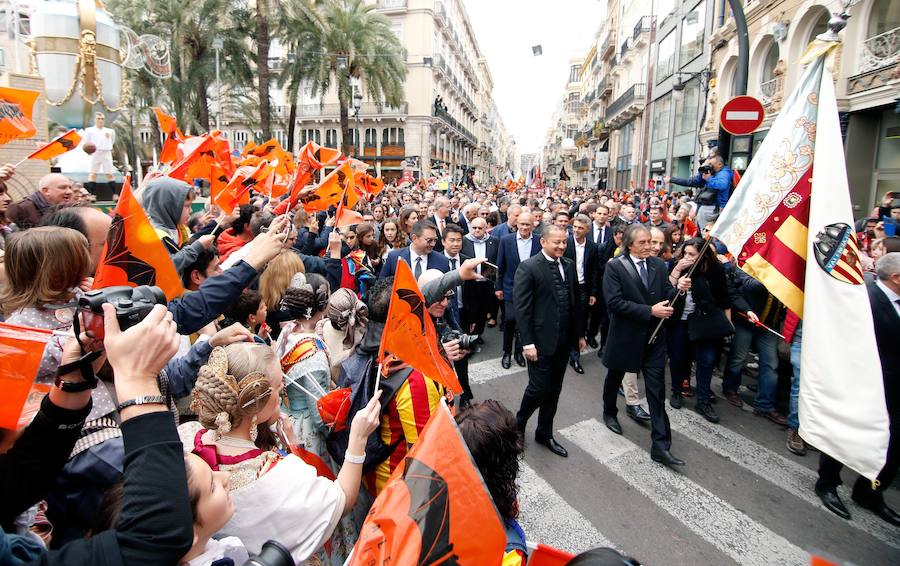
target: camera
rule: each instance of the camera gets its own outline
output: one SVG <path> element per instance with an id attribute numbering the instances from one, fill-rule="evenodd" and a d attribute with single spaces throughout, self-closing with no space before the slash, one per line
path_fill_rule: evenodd
<path id="1" fill-rule="evenodd" d="M 456 330 L 450 330 L 445 335 L 444 343 L 454 340 L 459 340 L 459 347 L 462 349 L 466 349 L 470 350 L 474 348 L 479 337 L 479 335 L 469 335 Z"/>
<path id="2" fill-rule="evenodd" d="M 294 566 L 294 561 L 288 549 L 280 543 L 274 540 L 269 540 L 263 544 L 259 554 L 250 556 L 248 560 L 244 563 L 244 566 Z"/>
<path id="3" fill-rule="evenodd" d="M 109 303 L 115 308 L 119 327 L 123 331 L 137 324 L 144 319 L 157 304 L 166 305 L 167 301 L 164 293 L 159 287 L 143 285 L 134 288 L 127 286 L 117 286 L 89 291 L 80 297 L 78 301 L 78 308 L 83 314 L 85 330 L 91 331 L 92 335 L 98 339 L 103 337 L 103 316 L 102 304 Z"/>
<path id="4" fill-rule="evenodd" d="M 710 174 L 714 171 L 712 171 L 712 167 L 708 165 L 702 165 L 698 168 L 698 172 L 701 174 Z"/>

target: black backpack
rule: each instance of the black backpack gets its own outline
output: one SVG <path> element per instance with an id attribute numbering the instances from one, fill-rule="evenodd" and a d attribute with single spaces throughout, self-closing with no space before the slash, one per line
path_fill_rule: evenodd
<path id="1" fill-rule="evenodd" d="M 342 466 L 344 461 L 344 456 L 349 443 L 350 425 L 357 412 L 366 406 L 374 393 L 377 366 L 374 362 L 375 356 L 356 351 L 342 363 L 338 386 L 351 388 L 350 407 L 347 415 L 346 426 L 343 430 L 330 432 L 326 439 L 326 446 L 334 461 Z M 365 460 L 362 473 L 368 473 L 389 457 L 400 443 L 386 444 L 381 439 L 380 430 L 376 428 L 367 438 Z M 382 412 L 412 372 L 412 367 L 407 367 L 387 377 L 382 376 L 380 387 L 383 393 L 380 399 Z"/>

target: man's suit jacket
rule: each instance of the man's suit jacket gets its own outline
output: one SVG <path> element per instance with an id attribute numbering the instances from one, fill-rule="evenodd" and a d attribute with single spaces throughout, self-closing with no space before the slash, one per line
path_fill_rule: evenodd
<path id="1" fill-rule="evenodd" d="M 520 264 L 516 272 L 513 293 L 517 324 L 523 345 L 535 344 L 539 356 L 551 356 L 561 348 L 568 352 L 577 344 L 578 338 L 584 335 L 584 317 L 577 315 L 579 307 L 576 301 L 576 292 L 577 275 L 574 262 L 565 257 L 561 258 L 568 290 L 569 314 L 567 327 L 561 329 L 560 310 L 552 269 L 558 269 L 547 260 L 542 253 L 538 253 Z"/>
<path id="2" fill-rule="evenodd" d="M 602 244 L 595 240 L 594 232 L 595 228 L 595 224 L 592 222 L 589 228 L 587 235 L 587 239 L 592 242 L 599 246 L 604 245 L 608 242 L 612 240 L 614 230 L 612 226 L 609 225 L 601 229 L 604 231 L 604 236 L 602 239 Z"/>
<path id="3" fill-rule="evenodd" d="M 513 292 L 514 280 L 515 274 L 520 263 L 517 244 L 516 240 L 518 236 L 517 231 L 500 239 L 499 251 L 497 257 L 498 275 L 495 289 L 504 292 L 504 300 L 511 301 Z M 530 256 L 533 256 L 541 250 L 540 239 L 536 234 L 532 234 L 532 244 Z"/>
<path id="4" fill-rule="evenodd" d="M 500 246 L 500 241 L 497 237 L 490 236 L 485 242 L 485 253 L 488 262 L 496 265 Z M 475 258 L 475 251 L 474 242 L 467 238 L 463 238 L 462 248 L 461 253 L 469 258 Z"/>
<path id="5" fill-rule="evenodd" d="M 599 258 L 596 244 L 586 238 L 585 244 L 584 263 L 584 284 L 587 290 L 589 296 L 599 296 L 599 292 L 597 288 L 596 273 Z M 574 237 L 570 236 L 567 243 L 567 247 L 563 257 L 576 261 L 576 254 Z"/>
<path id="6" fill-rule="evenodd" d="M 649 282 L 649 286 L 645 287 L 639 276 L 638 269 L 626 251 L 607 263 L 603 280 L 603 294 L 610 319 L 610 330 L 603 356 L 603 363 L 609 369 L 636 372 L 643 366 L 665 367 L 665 327 L 661 328 L 652 347 L 646 345 L 659 320 L 651 315 L 651 306 L 659 302 L 673 299 L 677 291 L 669 282 L 665 263 L 657 257 L 648 257 L 646 261 Z"/>
<path id="7" fill-rule="evenodd" d="M 460 212 L 460 222 L 453 222 L 451 214 L 447 218 L 444 222 L 444 228 L 449 224 L 455 224 L 461 228 L 465 234 L 468 230 L 467 224 L 464 217 Z M 443 252 L 443 234 L 439 228 L 437 233 L 438 240 L 434 247 L 434 251 Z M 435 225 L 435 227 L 440 227 L 437 216 L 433 215 L 426 219 Z"/>
<path id="8" fill-rule="evenodd" d="M 505 222 L 491 229 L 490 235 L 497 238 L 498 240 L 501 239 L 507 235 L 516 233 L 518 228 L 510 228 L 507 222 Z"/>
<path id="9" fill-rule="evenodd" d="M 410 248 L 407 246 L 389 252 L 379 276 L 380 278 L 384 278 L 394 276 L 398 259 L 401 259 L 409 265 L 412 271 L 416 267 L 411 264 Z M 448 259 L 441 253 L 433 251 L 427 255 L 427 266 L 423 266 L 423 273 L 425 269 L 437 269 L 445 273 L 450 270 Z"/>
<path id="10" fill-rule="evenodd" d="M 885 395 L 888 411 L 892 421 L 892 427 L 897 427 L 900 422 L 900 350 L 897 346 L 897 338 L 900 334 L 900 317 L 883 291 L 874 283 L 869 283 L 867 287 L 874 323 L 875 334 L 883 375 Z"/>

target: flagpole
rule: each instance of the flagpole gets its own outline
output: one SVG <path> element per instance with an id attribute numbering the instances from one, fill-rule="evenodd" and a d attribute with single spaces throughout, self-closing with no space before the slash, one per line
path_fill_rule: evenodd
<path id="1" fill-rule="evenodd" d="M 319 400 L 321 396 L 317 396 L 307 389 L 301 385 L 295 380 L 286 374 L 282 373 L 283 377 L 288 383 L 289 385 L 293 385 L 314 399 Z"/>
<path id="2" fill-rule="evenodd" d="M 684 277 L 690 278 L 704 254 L 709 247 L 713 236 L 706 237 L 706 239 L 698 255 L 698 260 L 693 263 Z M 647 343 L 649 345 L 654 344 L 659 331 L 660 331 L 662 325 L 666 319 L 661 318 L 657 324 Z M 686 296 L 686 292 L 682 291 L 678 291 L 674 299 L 671 301 L 669 306 L 673 307 L 680 297 Z"/>
<path id="3" fill-rule="evenodd" d="M 786 337 L 758 320 L 754 322 L 752 320 L 751 323 L 758 327 L 762 328 L 786 341 Z M 742 312 L 738 312 L 738 314 L 749 321 L 750 321 L 749 316 Z"/>
<path id="4" fill-rule="evenodd" d="M 16 168 L 17 168 L 30 159 L 26 155 L 26 157 L 22 159 L 13 165 L 15 169 Z"/>

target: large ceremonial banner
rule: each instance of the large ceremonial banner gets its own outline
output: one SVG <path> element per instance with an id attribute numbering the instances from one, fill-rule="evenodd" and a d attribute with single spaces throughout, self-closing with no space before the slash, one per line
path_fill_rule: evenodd
<path id="1" fill-rule="evenodd" d="M 873 480 L 884 465 L 889 436 L 889 428 L 880 362 L 875 341 L 872 318 L 858 254 L 831 68 L 837 43 L 815 41 L 804 56 L 807 67 L 750 164 L 735 193 L 711 232 L 725 243 L 741 268 L 763 283 L 772 294 L 803 319 L 799 412 L 800 434 L 805 441 Z"/>
<path id="2" fill-rule="evenodd" d="M 366 518 L 349 562 L 350 566 L 388 566 L 438 564 L 465 566 L 500 566 L 507 540 L 499 515 L 456 425 L 445 404 L 441 403 L 431 417 L 402 465 L 397 468 L 372 506 Z"/>

